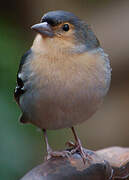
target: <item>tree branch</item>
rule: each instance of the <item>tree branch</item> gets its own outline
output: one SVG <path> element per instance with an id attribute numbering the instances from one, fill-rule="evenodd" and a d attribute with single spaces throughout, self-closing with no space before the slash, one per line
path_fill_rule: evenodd
<path id="1" fill-rule="evenodd" d="M 60 157 L 53 158 L 36 167 L 26 174 L 21 180 L 103 180 L 114 179 L 112 180 L 120 179 L 124 179 L 129 180 L 129 148 L 113 147 L 101 150 L 95 152 L 90 150 L 86 150 L 84 151 L 90 155 L 92 159 L 88 161 L 84 164 L 82 159 L 80 155 L 77 153 L 73 154 L 69 159 Z"/>

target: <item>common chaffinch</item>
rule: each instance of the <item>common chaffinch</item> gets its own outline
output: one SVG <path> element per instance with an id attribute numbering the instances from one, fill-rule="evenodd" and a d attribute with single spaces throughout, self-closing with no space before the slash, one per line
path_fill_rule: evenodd
<path id="1" fill-rule="evenodd" d="M 32 123 L 43 130 L 47 147 L 48 159 L 52 156 L 63 156 L 67 154 L 67 151 L 57 152 L 52 150 L 49 145 L 46 133 L 46 130 L 50 129 L 71 128 L 75 138 L 75 144 L 72 152 L 79 151 L 84 161 L 87 157 L 83 149 L 80 141 L 74 130 L 74 126 L 87 120 L 93 115 L 100 106 L 109 88 L 111 76 L 111 70 L 108 55 L 104 53 L 97 38 L 89 26 L 83 21 L 72 13 L 64 11 L 53 11 L 45 14 L 42 18 L 40 23 L 30 27 L 38 33 L 34 40 L 32 47 L 23 56 L 21 60 L 17 76 L 17 84 L 14 95 L 17 102 L 21 109 L 22 113 L 20 120 L 23 123 Z"/>

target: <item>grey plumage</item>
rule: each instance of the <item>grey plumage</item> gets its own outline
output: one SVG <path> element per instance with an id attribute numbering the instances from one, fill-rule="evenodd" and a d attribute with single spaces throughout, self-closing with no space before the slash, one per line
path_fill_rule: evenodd
<path id="1" fill-rule="evenodd" d="M 74 26 L 73 34 L 74 38 L 74 47 L 69 47 L 68 50 L 63 51 L 63 47 L 57 48 L 58 43 L 50 42 L 50 49 L 48 45 L 50 40 L 51 39 L 46 40 L 41 37 L 41 35 L 37 36 L 31 49 L 22 59 L 18 73 L 17 85 L 15 93 L 15 97 L 23 113 L 21 120 L 23 122 L 30 122 L 41 128 L 46 129 L 53 129 L 69 127 L 73 126 L 86 120 L 94 114 L 99 107 L 102 102 L 103 98 L 106 94 L 109 88 L 110 83 L 111 71 L 109 61 L 107 56 L 104 52 L 100 46 L 99 42 L 94 34 L 87 24 L 71 13 L 62 11 L 57 11 L 55 12 L 50 12 L 44 15 L 41 22 L 47 22 L 53 27 L 60 25 L 62 23 L 68 22 Z M 65 40 L 63 44 L 68 42 Z M 37 48 L 38 45 L 41 48 Z"/>
<path id="2" fill-rule="evenodd" d="M 43 16 L 41 21 L 42 22 L 30 27 L 38 33 L 30 50 L 22 57 L 17 76 L 17 84 L 14 95 L 17 102 L 21 109 L 22 113 L 20 120 L 23 123 L 31 123 L 37 126 L 43 130 L 47 147 L 48 159 L 53 156 L 66 156 L 66 152 L 53 152 L 49 145 L 46 133 L 46 129 L 56 129 L 69 127 L 71 128 L 75 138 L 75 145 L 72 144 L 74 152 L 80 152 L 84 164 L 88 157 L 84 152 L 80 141 L 74 130 L 73 126 L 87 120 L 95 113 L 102 103 L 104 97 L 107 93 L 110 85 L 111 73 L 110 63 L 108 57 L 100 46 L 99 42 L 95 35 L 87 24 L 71 13 L 63 11 L 52 11 L 54 12 L 49 12 Z"/>

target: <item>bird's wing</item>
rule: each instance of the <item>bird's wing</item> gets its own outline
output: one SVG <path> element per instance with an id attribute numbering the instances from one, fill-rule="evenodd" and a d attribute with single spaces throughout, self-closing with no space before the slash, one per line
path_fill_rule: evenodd
<path id="1" fill-rule="evenodd" d="M 24 85 L 24 80 L 20 75 L 22 71 L 22 68 L 25 63 L 28 59 L 28 57 L 31 53 L 31 49 L 29 50 L 22 56 L 19 67 L 17 75 L 17 83 L 14 93 L 14 97 L 17 103 L 19 104 L 19 99 L 22 94 L 24 94 L 25 90 Z"/>

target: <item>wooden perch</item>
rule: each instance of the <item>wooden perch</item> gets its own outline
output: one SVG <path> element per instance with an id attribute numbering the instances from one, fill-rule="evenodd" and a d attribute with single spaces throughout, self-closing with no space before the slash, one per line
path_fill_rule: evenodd
<path id="1" fill-rule="evenodd" d="M 124 179 L 129 180 L 129 148 L 111 147 L 112 148 L 103 149 L 95 152 L 90 150 L 85 150 L 85 152 L 89 154 L 92 158 L 91 160 L 86 162 L 86 164 L 83 163 L 82 159 L 78 153 L 76 153 L 69 158 L 57 157 L 59 158 L 53 158 L 36 167 L 26 174 L 21 180 L 113 180 Z"/>

